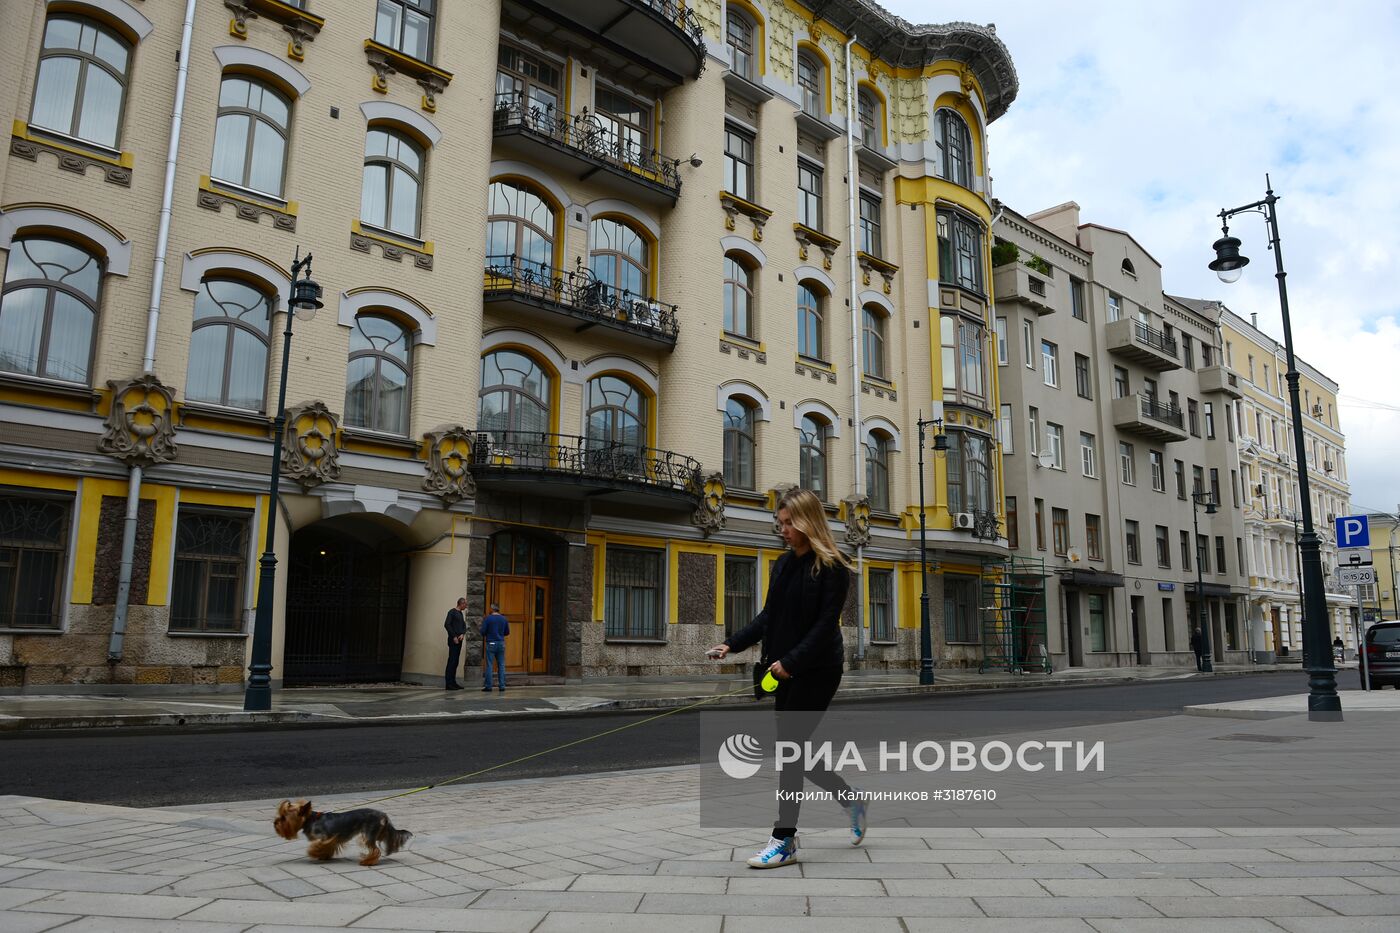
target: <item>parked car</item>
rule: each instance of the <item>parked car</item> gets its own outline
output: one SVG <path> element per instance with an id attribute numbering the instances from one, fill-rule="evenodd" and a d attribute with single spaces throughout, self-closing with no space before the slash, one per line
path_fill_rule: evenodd
<path id="1" fill-rule="evenodd" d="M 1366 631 L 1365 640 L 1366 659 L 1369 670 L 1372 688 L 1381 688 L 1387 684 L 1400 690 L 1400 621 L 1387 621 L 1374 624 Z"/>

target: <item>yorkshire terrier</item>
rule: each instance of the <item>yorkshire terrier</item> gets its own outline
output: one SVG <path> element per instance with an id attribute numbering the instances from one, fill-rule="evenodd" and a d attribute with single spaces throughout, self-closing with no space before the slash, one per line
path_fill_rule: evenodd
<path id="1" fill-rule="evenodd" d="M 275 831 L 286 840 L 295 840 L 299 832 L 303 832 L 310 841 L 307 851 L 309 857 L 319 860 L 333 859 L 341 847 L 358 835 L 366 851 L 359 864 L 366 867 L 376 865 L 382 854 L 393 855 L 405 846 L 414 833 L 394 828 L 386 813 L 373 809 L 358 809 L 342 813 L 313 811 L 311 801 L 292 802 L 285 800 L 279 805 L 274 824 Z"/>

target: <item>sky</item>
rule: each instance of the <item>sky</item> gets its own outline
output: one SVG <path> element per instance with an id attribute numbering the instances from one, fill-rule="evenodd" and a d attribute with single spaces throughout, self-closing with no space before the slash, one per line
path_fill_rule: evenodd
<path id="1" fill-rule="evenodd" d="M 1400 510 L 1400 326 L 1400 173 L 1400 5 L 1391 0 L 1197 2 L 1124 0 L 882 0 L 886 7 L 911 22 L 992 22 L 1015 62 L 1020 87 L 1017 99 L 988 132 L 994 196 L 1024 215 L 1070 200 L 1081 205 L 1081 220 L 1127 230 L 1163 265 L 1163 288 L 1171 294 L 1223 302 L 1244 319 L 1257 312 L 1261 330 L 1282 341 L 1280 306 L 1263 217 L 1244 213 L 1230 223 L 1251 263 L 1239 283 L 1224 286 L 1206 267 L 1219 231 L 1218 212 L 1264 198 L 1267 171 L 1275 192 L 1296 353 L 1340 384 L 1340 415 L 1346 446 L 1353 512 Z"/>

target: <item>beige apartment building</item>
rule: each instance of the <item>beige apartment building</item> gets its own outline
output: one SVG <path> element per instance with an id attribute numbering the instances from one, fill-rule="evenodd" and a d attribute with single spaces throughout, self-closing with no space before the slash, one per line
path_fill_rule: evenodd
<path id="1" fill-rule="evenodd" d="M 1376 585 L 1362 587 L 1362 600 L 1361 615 L 1365 622 L 1385 620 L 1390 621 L 1400 618 L 1400 611 L 1397 607 L 1397 585 L 1400 581 L 1400 562 L 1396 559 L 1400 551 L 1400 509 L 1395 513 L 1369 513 L 1368 520 L 1371 537 L 1371 553 L 1377 579 Z"/>
<path id="2" fill-rule="evenodd" d="M 707 672 L 701 650 L 753 616 L 780 548 L 770 510 L 780 490 L 797 482 L 819 492 L 860 574 L 843 619 L 851 653 L 870 666 L 909 667 L 917 662 L 919 518 L 927 519 L 938 664 L 981 664 L 982 592 L 1007 577 L 991 300 L 988 127 L 1018 92 L 1012 59 L 990 26 L 913 26 L 866 0 L 557 0 L 298 0 L 15 0 L 0 7 L 0 75 L 8 92 L 12 140 L 0 167 L 0 419 L 0 690 L 69 685 L 242 683 L 256 605 L 273 600 L 273 683 L 440 682 L 446 609 L 465 592 L 473 615 L 498 601 L 513 623 L 507 662 L 512 673 L 550 678 Z M 292 327 L 280 506 L 273 518 L 276 590 L 257 591 L 292 260 L 309 253 L 324 307 Z M 929 455 L 922 506 L 917 465 L 920 414 L 948 439 L 948 454 Z"/>
<path id="3" fill-rule="evenodd" d="M 1245 525 L 1230 406 L 1242 393 L 1222 354 L 1215 316 L 1163 293 L 1161 265 L 1128 232 L 1081 221 L 1079 206 L 1072 202 L 1026 216 L 1004 207 L 993 224 L 998 370 L 1002 387 L 1000 416 L 1009 543 L 1028 573 L 1043 572 L 1048 651 L 1057 666 L 1192 665 L 1191 634 L 1208 617 L 1214 658 L 1235 663 L 1248 661 Z"/>
<path id="4" fill-rule="evenodd" d="M 1297 477 L 1296 451 L 1286 377 L 1287 363 L 1284 345 L 1259 329 L 1252 314 L 1248 321 L 1218 302 L 1181 300 L 1219 318 L 1227 365 L 1236 374 L 1241 395 L 1233 401 L 1233 419 L 1238 440 L 1239 471 L 1242 478 L 1249 570 L 1249 616 L 1255 649 L 1271 657 L 1299 657 L 1302 644 L 1302 604 L 1298 542 L 1302 518 Z M 1298 358 L 1312 518 L 1322 541 L 1322 558 L 1331 633 L 1327 640 L 1340 636 L 1349 653 L 1356 649 L 1356 590 L 1338 585 L 1334 518 L 1351 513 L 1344 435 L 1340 427 L 1337 399 L 1338 383 L 1305 361 Z"/>

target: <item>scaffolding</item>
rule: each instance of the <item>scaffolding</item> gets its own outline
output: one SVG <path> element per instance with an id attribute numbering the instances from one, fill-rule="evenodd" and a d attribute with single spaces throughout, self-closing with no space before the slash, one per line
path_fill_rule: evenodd
<path id="1" fill-rule="evenodd" d="M 1053 673 L 1047 644 L 1046 573 L 1043 559 L 1012 555 L 1008 558 L 984 560 L 981 575 L 982 654 L 979 673 L 995 670 L 1017 673 Z"/>

